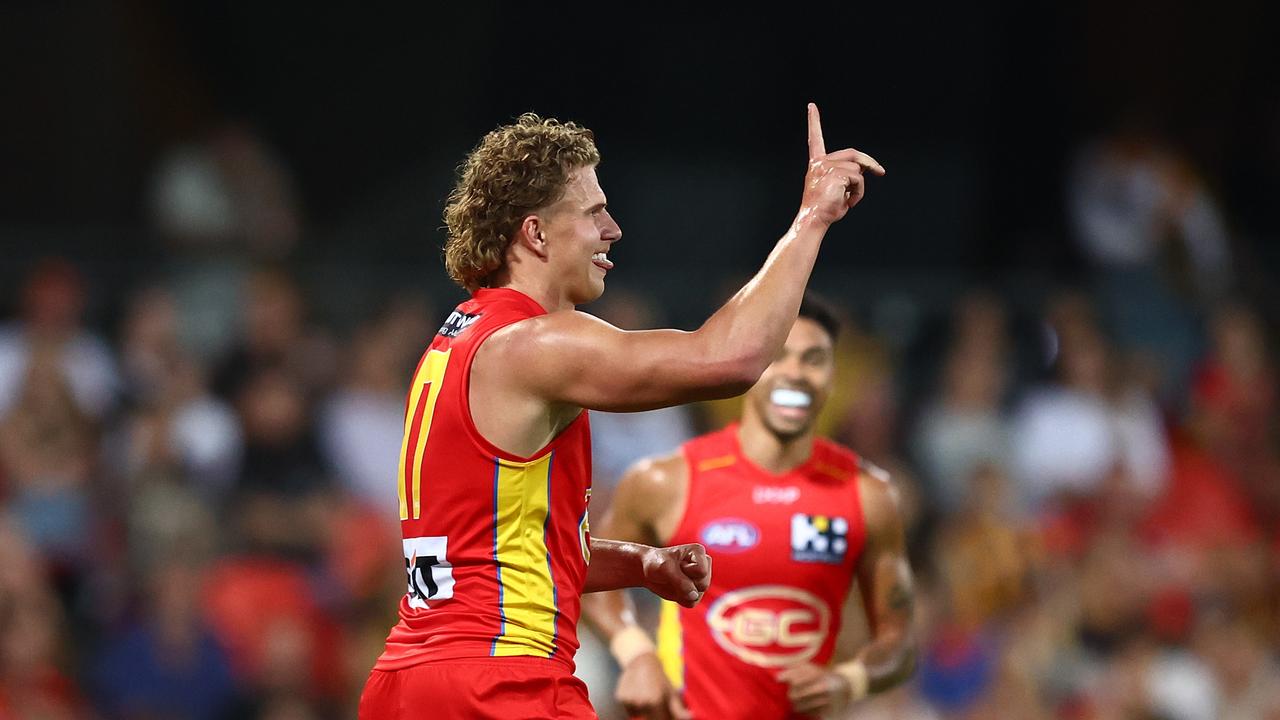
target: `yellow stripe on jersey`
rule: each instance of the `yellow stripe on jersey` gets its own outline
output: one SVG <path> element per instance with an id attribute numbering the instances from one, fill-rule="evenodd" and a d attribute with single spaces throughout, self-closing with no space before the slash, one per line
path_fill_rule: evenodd
<path id="1" fill-rule="evenodd" d="M 847 479 L 854 473 L 849 469 L 825 463 L 818 462 L 815 466 L 815 471 L 828 476 L 836 480 L 842 481 Z"/>
<path id="2" fill-rule="evenodd" d="M 698 472 L 703 472 L 730 466 L 734 465 L 737 460 L 736 455 L 730 454 L 728 455 L 705 459 L 699 462 L 696 468 Z"/>
<path id="3" fill-rule="evenodd" d="M 661 604 L 660 618 L 657 634 L 657 654 L 667 677 L 674 688 L 683 689 L 684 680 L 683 645 L 682 628 L 679 613 L 679 606 L 674 602 L 663 600 Z"/>
<path id="4" fill-rule="evenodd" d="M 539 459 L 524 463 L 496 459 L 494 496 L 495 508 L 495 558 L 498 564 L 499 598 L 502 623 L 499 634 L 494 638 L 491 656 L 529 655 L 550 657 L 555 649 L 558 607 L 549 554 L 546 542 L 551 464 L 554 452 Z"/>
<path id="5" fill-rule="evenodd" d="M 407 405 L 397 478 L 399 497 L 400 520 L 409 520 L 409 503 L 406 494 L 406 467 L 411 468 L 413 519 L 419 519 L 421 514 L 421 467 L 434 409 L 452 350 L 430 350 L 411 382 L 409 400 Z M 417 418 L 417 412 L 424 390 L 427 395 L 421 418 Z M 420 425 L 415 434 L 415 419 Z M 414 446 L 411 451 L 411 441 Z"/>

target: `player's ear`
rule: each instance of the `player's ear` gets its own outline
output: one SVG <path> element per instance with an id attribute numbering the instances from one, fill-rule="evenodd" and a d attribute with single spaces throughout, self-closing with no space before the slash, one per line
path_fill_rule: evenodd
<path id="1" fill-rule="evenodd" d="M 545 258 L 547 254 L 547 243 L 541 219 L 536 215 L 531 214 L 523 218 L 516 234 L 516 241 L 541 258 Z"/>

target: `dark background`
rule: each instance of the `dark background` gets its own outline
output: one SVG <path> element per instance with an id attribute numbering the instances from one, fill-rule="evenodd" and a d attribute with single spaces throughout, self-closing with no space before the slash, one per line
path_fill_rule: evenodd
<path id="1" fill-rule="evenodd" d="M 483 132 L 527 110 L 576 121 L 595 129 L 603 155 L 602 181 L 626 236 L 616 253 L 620 283 L 707 269 L 730 275 L 754 268 L 794 213 L 804 158 L 804 103 L 821 104 L 829 146 L 854 145 L 877 156 L 889 169 L 852 220 L 837 229 L 823 251 L 823 269 L 840 268 L 874 287 L 889 269 L 909 288 L 987 282 L 1013 287 L 1074 279 L 1080 267 L 1061 220 L 1063 160 L 1076 142 L 1131 119 L 1145 124 L 1188 155 L 1221 198 L 1246 254 L 1274 264 L 1276 165 L 1280 160 L 1280 56 L 1274 3 L 1172 4 L 1158 2 L 1039 4 L 985 2 L 891 7 L 871 4 L 616 8 L 604 4 L 354 8 L 251 3 L 15 2 L 0 10 L 0 56 L 5 72 L 0 217 L 7 281 L 32 257 L 58 250 L 104 267 L 157 253 L 143 202 L 149 172 L 165 148 L 198 138 L 223 123 L 247 123 L 278 153 L 298 187 L 305 230 L 294 260 L 316 263 L 357 261 L 402 271 L 409 262 L 420 282 L 444 292 L 437 259 L 441 208 L 457 163 Z"/>

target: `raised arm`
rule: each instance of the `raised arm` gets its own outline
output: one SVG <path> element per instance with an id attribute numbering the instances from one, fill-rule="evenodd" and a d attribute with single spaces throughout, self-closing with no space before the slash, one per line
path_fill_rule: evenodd
<path id="1" fill-rule="evenodd" d="M 488 341 L 500 345 L 502 357 L 522 359 L 519 383 L 529 395 L 579 407 L 612 411 L 637 411 L 705 399 L 734 396 L 746 391 L 774 358 L 795 319 L 823 237 L 863 196 L 863 171 L 883 175 L 884 169 L 872 157 L 851 149 L 828 154 L 825 149 L 818 109 L 809 105 L 809 161 L 800 210 L 757 274 L 695 332 L 668 330 L 625 332 L 581 312 L 558 312 L 512 326 Z"/>

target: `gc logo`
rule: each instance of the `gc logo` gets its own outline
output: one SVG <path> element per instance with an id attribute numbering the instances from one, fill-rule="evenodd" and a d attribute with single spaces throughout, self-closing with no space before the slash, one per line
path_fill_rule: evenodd
<path id="1" fill-rule="evenodd" d="M 830 630 L 830 610 L 824 602 L 812 594 L 794 587 L 771 585 L 745 588 L 726 593 L 708 609 L 707 622 L 713 637 L 721 648 L 743 661 L 756 666 L 772 668 L 808 661 L 818 653 Z"/>

